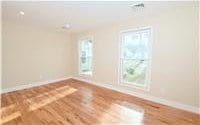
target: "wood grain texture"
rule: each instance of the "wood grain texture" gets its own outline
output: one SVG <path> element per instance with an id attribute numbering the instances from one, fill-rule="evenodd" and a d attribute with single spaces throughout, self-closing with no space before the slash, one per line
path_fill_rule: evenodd
<path id="1" fill-rule="evenodd" d="M 35 125 L 41 125 L 43 124 L 48 125 L 77 124 L 75 125 L 102 124 L 135 124 L 140 125 L 157 124 L 161 125 L 170 124 L 188 124 L 200 124 L 200 117 L 199 115 L 184 111 L 167 106 L 159 104 L 128 95 L 111 90 L 99 87 L 92 85 L 76 80 L 71 79 L 69 80 L 63 81 L 23 90 L 7 93 L 1 95 L 1 124 L 10 124 L 14 125 L 18 124 Z"/>

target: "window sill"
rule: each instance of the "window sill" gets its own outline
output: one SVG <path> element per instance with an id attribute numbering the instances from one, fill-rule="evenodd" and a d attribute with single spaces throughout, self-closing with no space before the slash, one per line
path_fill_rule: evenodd
<path id="1" fill-rule="evenodd" d="M 150 91 L 150 87 L 148 86 L 140 86 L 132 83 L 132 84 L 124 82 L 120 82 L 120 84 L 119 85 L 124 87 L 128 87 L 134 89 L 136 89 L 144 91 Z"/>
<path id="2" fill-rule="evenodd" d="M 81 77 L 85 77 L 90 78 L 92 77 L 92 74 L 82 74 L 84 73 L 78 75 Z"/>

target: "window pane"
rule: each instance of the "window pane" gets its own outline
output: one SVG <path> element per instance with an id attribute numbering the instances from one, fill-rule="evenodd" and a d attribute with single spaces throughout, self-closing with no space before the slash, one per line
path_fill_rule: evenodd
<path id="1" fill-rule="evenodd" d="M 81 63 L 81 71 L 82 73 L 87 72 L 87 73 L 91 72 L 91 65 L 92 61 L 91 57 L 87 57 L 86 59 L 85 57 L 85 63 Z"/>
<path id="2" fill-rule="evenodd" d="M 148 59 L 148 47 L 149 33 L 147 32 L 143 32 L 145 33 L 129 33 L 124 35 L 123 44 L 123 56 L 124 58 L 139 59 Z"/>
<path id="3" fill-rule="evenodd" d="M 124 36 L 123 50 L 124 50 L 123 54 L 124 58 L 135 58 L 136 60 L 137 56 L 138 46 L 139 42 L 139 38 L 140 38 L 139 34 L 128 34 Z"/>
<path id="4" fill-rule="evenodd" d="M 122 74 L 123 82 L 130 84 L 135 84 L 139 86 L 145 86 L 146 76 L 147 69 L 149 56 L 149 45 L 150 31 L 148 30 L 140 30 L 142 31 L 133 32 L 135 31 L 131 32 L 123 33 L 122 36 Z"/>
<path id="5" fill-rule="evenodd" d="M 80 64 L 80 68 L 81 74 L 92 74 L 91 70 L 92 68 L 92 44 L 91 40 L 85 40 L 81 42 L 80 53 L 80 61 L 81 59 Z"/>
<path id="6" fill-rule="evenodd" d="M 122 66 L 123 70 L 123 78 L 124 82 L 128 83 L 132 84 L 131 83 L 139 85 L 144 86 L 145 82 L 146 72 L 147 65 L 147 61 L 145 60 L 141 60 L 127 59 L 123 59 L 123 68 Z"/>

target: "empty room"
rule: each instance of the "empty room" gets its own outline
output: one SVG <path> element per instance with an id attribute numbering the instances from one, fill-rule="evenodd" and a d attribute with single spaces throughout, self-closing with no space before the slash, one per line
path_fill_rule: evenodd
<path id="1" fill-rule="evenodd" d="M 0 68 L 1 72 L 1 93 L 0 124 L 7 125 L 122 125 L 195 125 L 200 124 L 200 83 L 199 79 L 200 75 L 199 64 L 200 60 L 199 23 L 199 11 L 200 1 L 193 1 L 35 1 L 1 1 L 1 64 Z"/>

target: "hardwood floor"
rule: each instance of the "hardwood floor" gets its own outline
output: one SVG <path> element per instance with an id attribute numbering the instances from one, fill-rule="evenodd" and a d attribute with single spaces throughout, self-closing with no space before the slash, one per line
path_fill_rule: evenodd
<path id="1" fill-rule="evenodd" d="M 74 80 L 70 79 L 72 80 L 68 80 L 55 83 L 32 88 L 24 90 L 18 91 L 2 94 L 1 99 L 2 104 L 1 107 L 1 124 L 14 124 L 34 125 L 49 124 L 53 125 L 70 124 L 74 124 L 78 125 L 85 124 L 130 124 L 145 125 L 149 124 L 153 125 L 170 124 L 200 124 L 200 117 L 199 115 L 177 109 L 145 100 L 121 93 L 107 89 L 84 83 L 80 81 Z"/>

